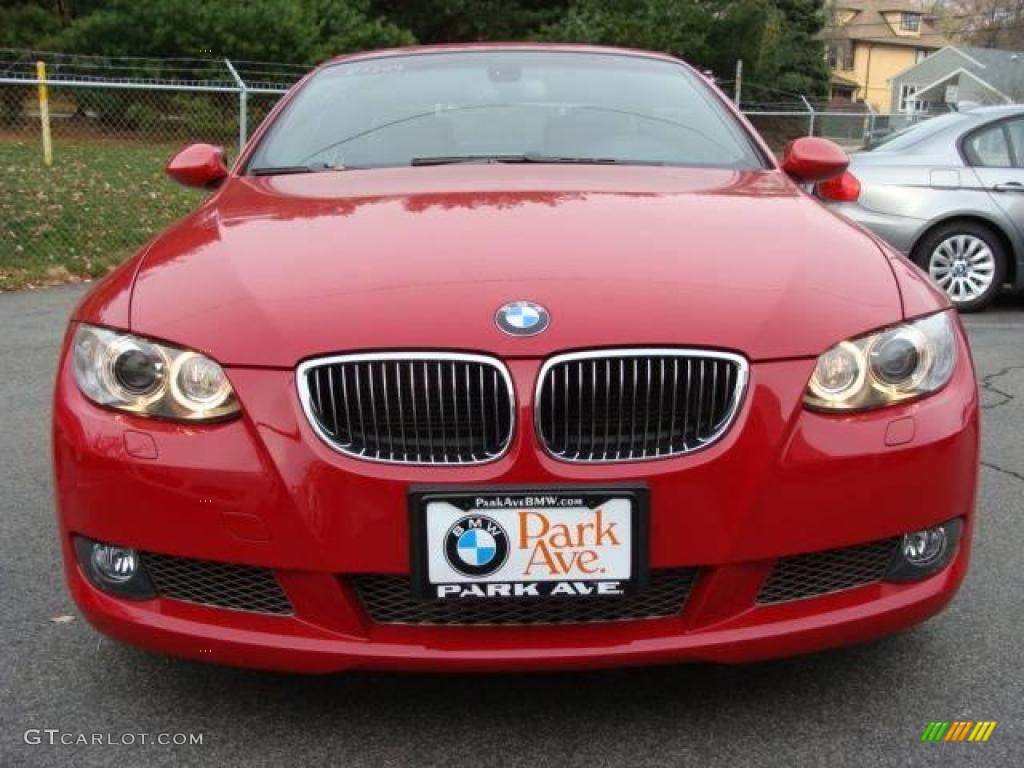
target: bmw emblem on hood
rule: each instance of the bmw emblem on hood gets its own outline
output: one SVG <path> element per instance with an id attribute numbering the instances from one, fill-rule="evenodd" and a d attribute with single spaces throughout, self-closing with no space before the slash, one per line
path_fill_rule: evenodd
<path id="1" fill-rule="evenodd" d="M 550 316 L 547 310 L 538 304 L 527 301 L 517 301 L 506 304 L 499 309 L 496 316 L 496 324 L 504 333 L 515 336 L 531 336 L 536 335 L 546 330 L 550 323 Z"/>

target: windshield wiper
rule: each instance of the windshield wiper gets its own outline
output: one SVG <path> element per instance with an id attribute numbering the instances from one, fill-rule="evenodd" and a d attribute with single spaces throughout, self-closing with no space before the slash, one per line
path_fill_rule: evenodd
<path id="1" fill-rule="evenodd" d="M 520 154 L 516 155 L 467 155 L 433 156 L 416 157 L 411 159 L 410 166 L 424 166 L 468 163 L 522 163 L 529 162 L 526 155 Z"/>
<path id="2" fill-rule="evenodd" d="M 253 176 L 285 175 L 291 174 L 314 173 L 338 169 L 326 163 L 311 163 L 313 164 L 288 166 L 271 166 L 252 168 L 248 169 L 247 174 Z"/>
<path id="3" fill-rule="evenodd" d="M 589 157 L 556 156 L 533 153 L 522 154 L 494 155 L 463 155 L 420 157 L 413 158 L 409 163 L 414 166 L 424 166 L 469 163 L 498 163 L 579 164 L 612 165 L 618 164 L 633 165 L 665 165 L 658 161 L 632 160 L 624 160 L 613 158 Z"/>

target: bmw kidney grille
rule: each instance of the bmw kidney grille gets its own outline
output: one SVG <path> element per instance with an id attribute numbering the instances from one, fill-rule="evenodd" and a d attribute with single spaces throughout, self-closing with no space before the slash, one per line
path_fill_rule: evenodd
<path id="1" fill-rule="evenodd" d="M 543 367 L 538 384 L 536 419 L 540 436 L 548 452 L 558 459 L 575 462 L 612 462 L 663 458 L 686 453 L 707 446 L 722 437 L 736 415 L 746 387 L 747 363 L 741 356 L 710 351 L 657 349 L 653 350 L 620 350 L 562 355 L 551 360 Z"/>
<path id="2" fill-rule="evenodd" d="M 496 459 L 505 453 L 512 437 L 514 400 L 511 380 L 504 366 L 497 360 L 483 356 L 439 353 L 391 353 L 387 354 L 344 356 L 311 361 L 300 366 L 298 374 L 300 395 L 310 421 L 322 438 L 337 451 L 360 459 L 401 464 L 478 464 Z"/>

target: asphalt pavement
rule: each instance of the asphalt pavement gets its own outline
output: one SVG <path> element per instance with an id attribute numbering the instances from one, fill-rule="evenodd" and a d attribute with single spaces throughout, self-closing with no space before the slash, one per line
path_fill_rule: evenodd
<path id="1" fill-rule="evenodd" d="M 985 408 L 979 520 L 969 578 L 950 610 L 910 632 L 854 648 L 751 666 L 698 665 L 566 674 L 470 675 L 410 675 L 354 673 L 325 677 L 300 677 L 223 668 L 161 657 L 118 644 L 99 635 L 78 616 L 62 581 L 52 501 L 48 433 L 52 377 L 65 320 L 84 287 L 70 286 L 0 296 L 0 766 L 314 766 L 668 766 L 847 766 L 1024 765 L 1024 395 L 1024 297 L 1006 297 L 993 312 L 967 318 Z M 987 743 L 920 743 L 920 735 L 930 720 L 996 720 L 998 724 Z M 154 744 L 161 734 L 200 735 L 203 743 L 179 746 Z"/>

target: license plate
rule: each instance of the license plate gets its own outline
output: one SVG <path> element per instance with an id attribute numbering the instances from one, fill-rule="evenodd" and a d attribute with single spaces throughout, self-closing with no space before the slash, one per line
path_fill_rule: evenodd
<path id="1" fill-rule="evenodd" d="M 636 590 L 646 575 L 646 491 L 642 489 L 588 489 L 535 489 L 421 492 L 413 494 L 413 569 L 417 595 L 433 600 L 618 597 Z"/>

